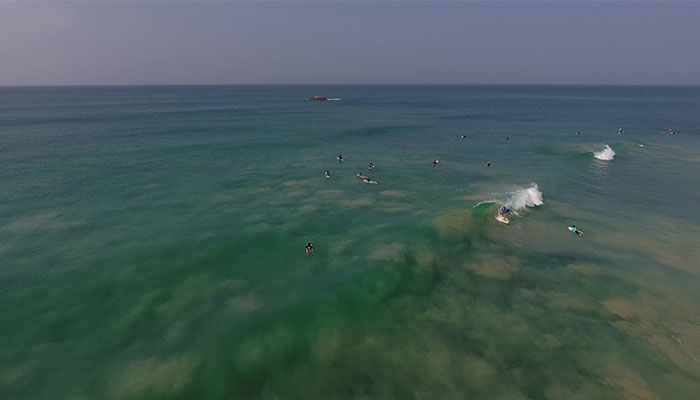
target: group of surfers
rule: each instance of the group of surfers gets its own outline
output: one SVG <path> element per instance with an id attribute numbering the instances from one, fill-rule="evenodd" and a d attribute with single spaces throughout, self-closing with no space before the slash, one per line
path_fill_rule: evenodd
<path id="1" fill-rule="evenodd" d="M 505 206 L 502 206 L 499 212 L 499 218 L 507 222 L 508 222 L 508 217 L 512 211 Z M 377 184 L 379 183 L 360 172 L 356 176 L 361 179 L 366 183 L 371 184 Z M 579 236 L 583 236 L 583 232 L 574 225 L 572 225 L 567 228 L 572 232 Z M 312 243 L 309 242 L 306 247 L 306 252 L 309 256 L 314 250 Z M 667 133 L 672 135 L 678 132 L 669 128 L 668 131 L 662 131 L 662 133 Z M 325 178 L 331 178 L 330 170 L 325 170 Z M 337 159 L 340 163 L 344 160 L 342 154 L 338 154 Z M 439 160 L 435 159 L 432 163 L 435 167 L 439 165 Z M 368 166 L 368 169 L 372 170 L 375 166 L 371 161 Z M 622 126 L 618 130 L 617 134 L 620 135 L 624 132 Z M 466 139 L 466 135 L 461 135 L 460 139 Z M 487 161 L 486 166 L 490 168 L 491 163 Z M 580 131 L 577 131 L 576 135 L 580 135 Z M 645 145 L 639 144 L 643 149 Z M 510 137 L 506 137 L 507 142 Z"/>
<path id="2" fill-rule="evenodd" d="M 512 211 L 505 206 L 502 206 L 499 212 L 499 218 L 503 221 L 507 223 L 509 222 L 508 217 L 508 216 Z M 574 225 L 572 225 L 568 227 L 569 230 L 579 236 L 583 236 L 583 232 Z"/>
<path id="3" fill-rule="evenodd" d="M 364 181 L 365 183 L 370 184 L 378 184 L 378 182 L 365 175 L 360 172 L 356 176 Z M 326 170 L 324 174 L 326 178 L 330 178 L 331 176 L 330 170 Z M 368 166 L 369 171 L 370 170 L 374 169 L 375 165 L 371 161 Z M 337 159 L 339 162 L 343 162 L 343 158 L 342 154 L 338 154 Z"/>
<path id="4" fill-rule="evenodd" d="M 502 206 L 499 212 L 499 217 L 507 222 L 508 220 L 508 216 L 512 211 L 506 207 Z M 365 175 L 361 171 L 355 175 L 361 179 L 368 184 L 378 184 L 378 182 Z M 306 254 L 309 255 L 313 253 L 314 249 L 313 245 L 310 241 L 305 248 L 306 250 Z M 579 230 L 574 225 L 568 228 L 579 236 L 583 236 L 583 232 Z M 344 161 L 342 154 L 338 154 L 336 158 L 340 163 Z M 330 170 L 327 169 L 324 174 L 326 178 L 330 178 L 331 176 Z M 439 165 L 439 161 L 440 160 L 436 159 L 431 163 L 435 166 Z M 368 166 L 369 171 L 370 170 L 374 169 L 374 165 L 371 161 Z M 491 163 L 487 161 L 486 165 L 490 167 Z M 461 138 L 463 139 L 466 137 L 462 134 Z"/>

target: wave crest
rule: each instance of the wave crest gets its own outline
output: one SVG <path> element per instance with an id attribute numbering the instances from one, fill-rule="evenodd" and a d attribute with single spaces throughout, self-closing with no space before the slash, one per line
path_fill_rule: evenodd
<path id="1" fill-rule="evenodd" d="M 600 151 L 596 152 L 593 152 L 595 158 L 601 160 L 608 161 L 613 159 L 616 154 L 610 146 L 606 144 L 604 148 Z"/>
<path id="2" fill-rule="evenodd" d="M 499 199 L 488 200 L 480 202 L 473 206 L 474 212 L 479 213 L 485 212 L 489 213 L 493 211 L 495 206 L 498 205 L 498 208 L 505 206 L 513 211 L 517 213 L 517 211 L 539 206 L 543 204 L 543 194 L 536 183 L 532 183 L 531 186 L 523 189 L 519 189 L 508 193 Z"/>
<path id="3" fill-rule="evenodd" d="M 543 193 L 539 189 L 537 183 L 532 183 L 530 187 L 523 189 L 515 190 L 517 191 L 511 193 L 508 198 L 504 201 L 504 205 L 509 208 L 516 211 L 518 210 L 522 210 L 528 207 L 535 207 L 543 204 Z"/>

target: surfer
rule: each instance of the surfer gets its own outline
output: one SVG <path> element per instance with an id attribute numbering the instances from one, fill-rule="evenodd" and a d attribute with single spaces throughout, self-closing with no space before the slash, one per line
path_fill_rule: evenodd
<path id="1" fill-rule="evenodd" d="M 460 135 L 461 139 L 465 139 L 466 137 L 466 135 L 461 135 L 461 137 Z"/>
<path id="2" fill-rule="evenodd" d="M 499 212 L 499 214 L 500 218 L 506 222 L 508 222 L 508 216 L 511 212 L 511 210 L 504 206 L 503 205 Z"/>
<path id="3" fill-rule="evenodd" d="M 582 236 L 583 234 L 583 232 L 577 228 L 575 227 L 577 226 L 573 225 L 569 227 L 569 230 L 578 235 L 578 236 Z"/>
<path id="4" fill-rule="evenodd" d="M 488 167 L 492 166 L 491 165 L 490 161 L 487 161 L 486 166 Z"/>
<path id="5" fill-rule="evenodd" d="M 368 166 L 368 169 L 371 170 L 374 168 L 374 165 L 371 161 Z"/>
<path id="6" fill-rule="evenodd" d="M 314 248 L 311 242 L 310 242 L 306 245 L 305 250 L 306 248 L 306 254 L 309 255 L 313 253 L 314 249 Z"/>
<path id="7" fill-rule="evenodd" d="M 618 133 L 616 134 L 621 135 L 623 133 L 623 129 L 621 126 L 618 130 Z"/>
<path id="8" fill-rule="evenodd" d="M 369 184 L 377 184 L 379 183 L 375 181 L 368 177 L 366 177 L 362 180 L 366 183 Z"/>
<path id="9" fill-rule="evenodd" d="M 343 157 L 342 154 L 338 154 L 337 159 L 340 163 L 341 162 L 343 161 Z"/>
<path id="10" fill-rule="evenodd" d="M 328 170 L 325 171 L 325 176 L 326 178 L 330 178 L 331 176 L 330 171 Z"/>
<path id="11" fill-rule="evenodd" d="M 577 131 L 577 135 L 580 135 L 580 131 Z"/>
<path id="12" fill-rule="evenodd" d="M 500 222 L 504 223 L 505 224 L 509 224 L 509 221 L 508 216 L 511 212 L 511 210 L 504 206 L 502 206 L 500 210 L 496 219 Z"/>
<path id="13" fill-rule="evenodd" d="M 358 173 L 356 176 L 359 178 L 365 180 L 363 179 L 368 179 L 370 178 L 366 176 L 361 173 Z"/>
<path id="14" fill-rule="evenodd" d="M 506 141 L 509 141 L 509 137 L 506 137 Z"/>
<path id="15" fill-rule="evenodd" d="M 433 160 L 432 164 L 435 166 L 439 165 L 439 161 L 440 160 L 436 159 L 434 160 Z"/>

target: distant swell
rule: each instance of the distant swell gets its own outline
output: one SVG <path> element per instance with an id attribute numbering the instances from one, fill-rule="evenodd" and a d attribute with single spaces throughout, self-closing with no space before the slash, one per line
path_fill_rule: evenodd
<path id="1" fill-rule="evenodd" d="M 610 146 L 606 144 L 603 150 L 597 152 L 593 152 L 595 158 L 606 161 L 613 160 L 614 157 L 616 153 L 613 150 Z"/>

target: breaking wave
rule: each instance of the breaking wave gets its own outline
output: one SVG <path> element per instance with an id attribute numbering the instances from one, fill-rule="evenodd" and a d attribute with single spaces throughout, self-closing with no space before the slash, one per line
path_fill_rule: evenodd
<path id="1" fill-rule="evenodd" d="M 543 195 L 536 183 L 532 183 L 530 187 L 524 189 L 520 189 L 510 193 L 503 203 L 507 207 L 515 211 L 524 209 L 528 207 L 535 207 L 543 204 Z"/>
<path id="2" fill-rule="evenodd" d="M 595 158 L 606 161 L 612 160 L 616 154 L 610 146 L 606 144 L 604 148 L 600 151 L 596 152 L 593 152 Z"/>
<path id="3" fill-rule="evenodd" d="M 495 205 L 505 206 L 515 212 L 528 208 L 539 206 L 543 204 L 543 194 L 536 183 L 532 183 L 531 186 L 523 189 L 519 189 L 508 193 L 500 199 L 497 199 L 480 202 L 473 207 L 477 213 L 480 210 L 491 212 L 495 210 Z"/>

